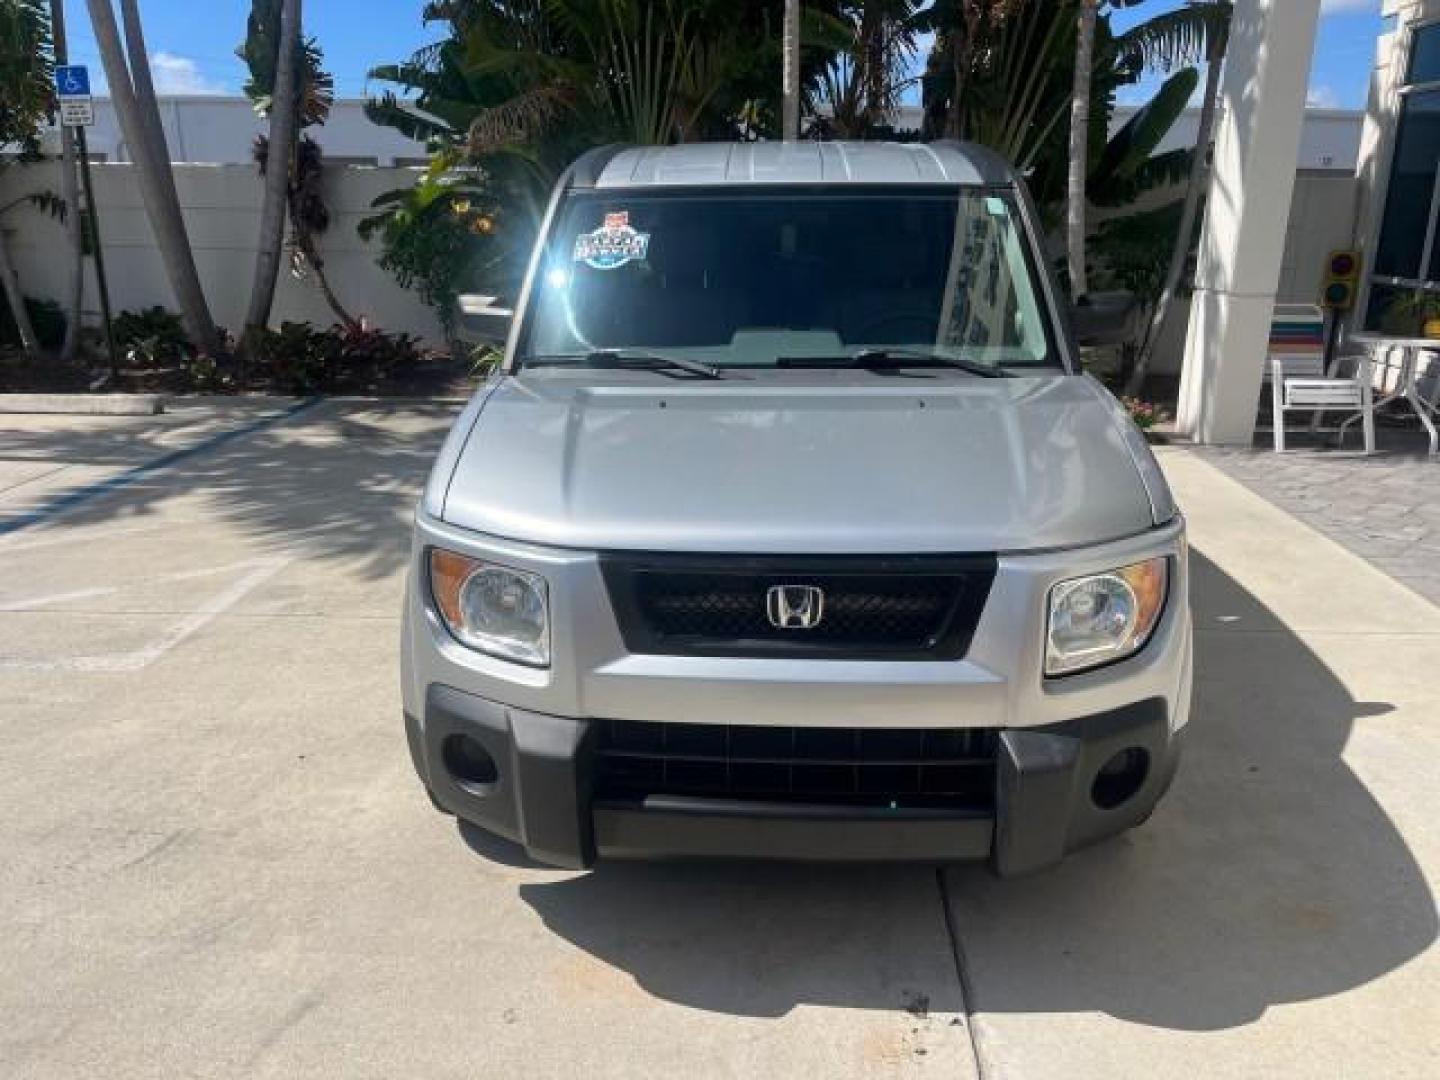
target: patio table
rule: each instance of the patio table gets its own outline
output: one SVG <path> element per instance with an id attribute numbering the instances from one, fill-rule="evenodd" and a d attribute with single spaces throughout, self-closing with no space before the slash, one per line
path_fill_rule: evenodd
<path id="1" fill-rule="evenodd" d="M 1399 349 L 1401 356 L 1400 379 L 1395 389 L 1373 404 L 1376 411 L 1392 401 L 1404 400 L 1419 419 L 1429 436 L 1429 455 L 1434 456 L 1440 452 L 1440 434 L 1433 418 L 1440 414 L 1435 404 L 1425 400 L 1418 387 L 1420 354 L 1427 351 L 1440 353 L 1440 339 L 1402 336 L 1368 332 L 1350 334 L 1347 340 L 1373 349 L 1377 355 Z M 1342 436 L 1345 428 L 1358 417 L 1346 418 L 1341 427 Z"/>

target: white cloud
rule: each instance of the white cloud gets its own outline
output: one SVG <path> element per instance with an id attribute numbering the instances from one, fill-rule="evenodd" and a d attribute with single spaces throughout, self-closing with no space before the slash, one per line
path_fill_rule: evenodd
<path id="1" fill-rule="evenodd" d="M 1343 13 L 1374 12 L 1378 13 L 1381 0 L 1322 0 L 1321 9 L 1323 15 Z"/>
<path id="2" fill-rule="evenodd" d="M 1338 108 L 1340 104 L 1338 95 L 1332 87 L 1325 85 L 1314 85 L 1309 88 L 1307 95 L 1307 105 L 1311 107 L 1329 109 Z"/>
<path id="3" fill-rule="evenodd" d="M 200 95 L 225 94 L 228 88 L 221 83 L 206 77 L 195 60 L 160 50 L 152 55 L 150 61 L 152 77 L 157 95 Z"/>

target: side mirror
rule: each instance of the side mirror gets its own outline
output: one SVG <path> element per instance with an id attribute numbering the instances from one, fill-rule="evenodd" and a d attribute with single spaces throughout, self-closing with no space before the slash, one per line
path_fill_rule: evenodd
<path id="1" fill-rule="evenodd" d="M 499 305 L 499 297 L 480 294 L 463 294 L 457 298 L 457 335 L 461 340 L 475 344 L 503 346 L 507 338 L 514 313 L 513 309 Z"/>
<path id="2" fill-rule="evenodd" d="M 1088 294 L 1070 307 L 1070 317 L 1075 339 L 1082 346 L 1101 346 L 1122 344 L 1134 339 L 1139 308 L 1138 300 L 1133 293 L 1118 291 Z"/>

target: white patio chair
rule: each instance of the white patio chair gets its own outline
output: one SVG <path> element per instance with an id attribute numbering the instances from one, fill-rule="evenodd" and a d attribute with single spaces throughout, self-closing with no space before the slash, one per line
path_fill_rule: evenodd
<path id="1" fill-rule="evenodd" d="M 1276 304 L 1273 311 L 1264 377 L 1271 383 L 1274 442 L 1276 452 L 1285 451 L 1285 418 L 1287 412 L 1302 411 L 1310 415 L 1309 430 L 1315 432 L 1320 412 L 1344 411 L 1357 415 L 1364 423 L 1366 453 L 1374 451 L 1373 410 L 1369 354 L 1358 359 L 1354 378 L 1337 377 L 1338 360 L 1329 373 L 1325 369 L 1325 315 L 1318 306 L 1311 304 Z M 1346 425 L 1342 425 L 1339 434 L 1342 439 Z"/>
<path id="2" fill-rule="evenodd" d="M 1375 430 L 1370 356 L 1367 352 L 1357 358 L 1357 371 L 1353 377 L 1325 376 L 1323 353 L 1271 352 L 1270 363 L 1273 415 L 1274 448 L 1276 452 L 1285 452 L 1285 416 L 1288 411 L 1310 413 L 1340 411 L 1359 415 L 1362 425 L 1365 454 L 1375 451 Z"/>

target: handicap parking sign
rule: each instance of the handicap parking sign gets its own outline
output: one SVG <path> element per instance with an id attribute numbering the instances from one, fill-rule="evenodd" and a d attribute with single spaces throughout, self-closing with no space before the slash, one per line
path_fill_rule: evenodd
<path id="1" fill-rule="evenodd" d="M 89 97 L 91 93 L 88 69 L 85 65 L 68 65 L 55 67 L 55 82 L 58 94 L 61 98 L 70 97 Z"/>

